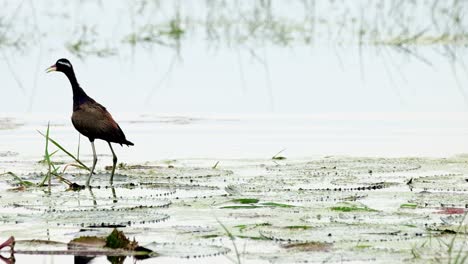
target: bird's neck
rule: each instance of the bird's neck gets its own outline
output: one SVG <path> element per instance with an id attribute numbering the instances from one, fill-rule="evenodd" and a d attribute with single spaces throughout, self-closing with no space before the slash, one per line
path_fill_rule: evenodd
<path id="1" fill-rule="evenodd" d="M 80 86 L 73 71 L 71 72 L 67 72 L 65 73 L 69 80 L 72 87 L 73 95 L 73 109 L 76 110 L 80 105 L 89 100 L 89 97 L 85 92 Z"/>

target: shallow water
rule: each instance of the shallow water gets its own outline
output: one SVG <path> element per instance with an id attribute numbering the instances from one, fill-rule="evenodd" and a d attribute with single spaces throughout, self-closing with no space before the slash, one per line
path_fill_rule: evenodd
<path id="1" fill-rule="evenodd" d="M 152 263 L 178 261 L 213 263 L 228 262 L 227 257 L 235 258 L 233 245 L 217 220 L 235 236 L 235 243 L 243 263 L 273 263 L 338 261 L 417 262 L 448 258 L 448 249 L 439 243 L 427 244 L 431 240 L 450 242 L 454 236 L 449 231 L 464 230 L 463 216 L 467 203 L 466 157 L 455 157 L 450 159 L 321 157 L 303 160 L 221 160 L 216 170 L 209 167 L 215 160 L 183 160 L 171 162 L 172 166 L 150 163 L 143 167 L 119 170 L 112 188 L 107 181 L 109 175 L 101 171 L 93 177 L 92 190 L 65 191 L 66 186 L 56 183 L 48 195 L 47 188 L 32 187 L 22 191 L 12 191 L 13 179 L 1 184 L 1 233 L 15 236 L 18 241 L 16 258 L 19 262 L 37 258 L 21 254 L 20 251 L 49 250 L 63 250 L 64 245 L 57 246 L 25 241 L 32 238 L 66 243 L 75 237 L 105 234 L 111 229 L 99 226 L 118 226 L 141 244 L 161 255 L 141 262 Z M 42 258 L 48 263 L 73 260 L 71 256 L 47 256 Z M 69 172 L 64 175 L 73 182 L 83 183 L 85 175 Z M 23 180 L 40 181 L 40 174 L 21 174 Z M 461 235 L 453 247 L 458 250 L 465 247 L 466 240 Z M 92 263 L 107 263 L 106 257 L 98 257 Z M 414 258 L 415 249 L 420 256 Z M 127 263 L 133 262 L 129 256 Z"/>
<path id="2" fill-rule="evenodd" d="M 433 128 L 434 116 L 387 116 L 386 127 L 376 127 L 373 115 L 355 116 L 353 123 L 361 126 L 338 127 L 335 115 L 296 118 L 260 117 L 231 117 L 137 116 L 122 119 L 122 127 L 135 138 L 135 148 L 118 148 L 117 153 L 125 167 L 118 169 L 112 189 L 107 182 L 109 175 L 103 166 L 110 165 L 111 157 L 104 144 L 98 144 L 99 161 L 92 190 L 66 191 L 67 186 L 55 181 L 49 195 L 47 188 L 30 187 L 23 191 L 14 191 L 15 180 L 6 174 L 1 185 L 1 236 L 14 235 L 17 240 L 16 251 L 38 250 L 38 245 L 27 241 L 33 239 L 67 242 L 78 236 L 105 234 L 111 229 L 98 226 L 118 226 L 142 245 L 155 250 L 160 256 L 141 261 L 142 263 L 187 262 L 220 263 L 236 257 L 233 245 L 217 220 L 232 232 L 243 263 L 272 263 L 338 261 L 423 262 L 437 258 L 448 258 L 447 249 L 437 243 L 422 247 L 432 239 L 447 241 L 455 237 L 443 230 L 458 230 L 468 203 L 465 155 L 453 156 L 460 144 L 464 129 L 459 120 L 464 115 L 452 115 L 448 118 L 438 115 L 443 128 Z M 9 118 L 9 126 L 0 131 L 13 145 L 3 142 L 0 163 L 1 171 L 13 171 L 25 180 L 39 182 L 47 170 L 46 166 L 36 162 L 42 158 L 44 140 L 32 127 L 44 127 L 43 116 L 18 116 Z M 51 126 L 51 137 L 70 149 L 77 146 L 76 135 L 68 120 Z M 449 158 L 419 158 L 418 144 L 432 144 L 441 138 L 451 139 L 445 142 Z M 391 144 L 396 133 L 405 155 L 415 158 L 392 158 L 384 144 Z M 63 177 L 83 185 L 86 174 L 69 168 Z M 79 261 L 72 256 L 40 256 L 44 263 Z M 344 145 L 343 153 L 354 153 L 361 156 L 372 152 L 387 158 L 366 158 L 336 155 Z M 89 163 L 90 151 L 84 139 L 80 153 L 83 162 Z M 37 257 L 19 253 L 14 256 L 20 264 Z M 272 156 L 284 146 L 295 146 L 279 154 L 287 159 L 271 160 Z M 46 251 L 63 250 L 63 246 L 41 245 Z M 68 163 L 73 161 L 59 153 L 53 160 Z M 367 137 L 377 130 L 382 132 L 373 142 Z M 462 234 L 456 242 L 456 248 L 465 247 Z M 96 257 L 93 263 L 107 263 L 107 257 Z M 442 154 L 429 147 L 427 155 L 437 156 Z M 343 131 L 349 131 L 348 140 L 342 139 Z M 415 258 L 411 252 L 416 249 L 421 257 Z M 127 257 L 126 263 L 133 263 L 132 257 Z"/>
<path id="3" fill-rule="evenodd" d="M 468 133 L 468 115 L 461 113 L 353 113 L 334 113 L 303 116 L 295 115 L 174 115 L 152 114 L 120 114 L 115 117 L 126 134 L 128 139 L 135 143 L 134 147 L 115 147 L 121 162 L 139 164 L 148 161 L 182 159 L 238 159 L 269 158 L 281 150 L 286 149 L 282 154 L 290 158 L 316 157 L 328 155 L 379 156 L 391 157 L 402 156 L 418 156 L 447 157 L 466 152 L 468 144 L 465 138 Z M 45 133 L 49 120 L 51 137 L 75 154 L 77 153 L 79 136 L 72 126 L 68 113 L 56 114 L 27 115 L 23 114 L 9 115 L 0 118 L 4 123 L 0 132 L 0 148 L 5 155 L 14 154 L 18 160 L 34 162 L 41 159 L 46 141 L 36 130 Z M 106 143 L 98 140 L 96 143 L 98 155 L 103 155 L 98 166 L 110 165 L 111 160 L 110 151 Z M 83 160 L 88 161 L 92 152 L 87 138 L 81 137 L 80 153 Z M 63 157 L 63 153 L 57 153 L 58 157 Z"/>

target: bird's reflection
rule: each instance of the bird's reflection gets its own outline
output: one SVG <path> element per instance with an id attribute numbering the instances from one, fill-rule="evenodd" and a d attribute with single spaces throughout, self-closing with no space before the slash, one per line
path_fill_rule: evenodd
<path id="1" fill-rule="evenodd" d="M 113 203 L 117 203 L 118 201 L 115 188 L 112 184 L 110 187 L 112 195 L 112 201 Z M 92 189 L 92 187 L 89 187 L 88 190 L 91 196 L 93 201 L 93 204 L 96 208 L 97 204 L 97 200 L 95 195 Z"/>
<path id="2" fill-rule="evenodd" d="M 2 263 L 8 264 L 12 264 L 16 263 L 15 256 L 14 258 L 14 253 L 12 252 L 8 258 L 3 256 L 4 255 L 0 255 L 0 260 L 4 262 Z"/>
<path id="3" fill-rule="evenodd" d="M 74 256 L 74 263 L 77 264 L 87 264 L 91 262 L 95 257 L 96 256 Z"/>
<path id="4" fill-rule="evenodd" d="M 113 203 L 117 203 L 118 202 L 116 193 L 115 189 L 113 185 L 111 185 L 112 196 L 113 198 Z"/>
<path id="5" fill-rule="evenodd" d="M 97 203 L 96 198 L 92 190 L 92 187 L 88 187 L 89 192 L 92 198 L 94 207 L 97 207 Z"/>

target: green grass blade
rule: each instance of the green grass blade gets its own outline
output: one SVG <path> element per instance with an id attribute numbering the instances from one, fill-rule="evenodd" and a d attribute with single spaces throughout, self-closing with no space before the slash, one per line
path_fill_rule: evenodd
<path id="1" fill-rule="evenodd" d="M 235 242 L 235 237 L 227 228 L 216 216 L 215 218 L 216 220 L 220 226 L 221 226 L 228 236 L 232 243 L 234 248 L 238 264 L 241 264 L 240 255 L 237 246 Z"/>
<path id="2" fill-rule="evenodd" d="M 65 153 L 70 157 L 73 159 L 85 169 L 89 171 L 91 170 L 83 163 L 77 158 L 63 147 L 57 142 L 51 138 L 48 138 L 50 141 L 52 143 L 61 150 Z M 41 135 L 47 138 L 47 136 L 42 133 L 43 132 L 38 131 Z"/>
<path id="3" fill-rule="evenodd" d="M 48 171 L 46 175 L 43 179 L 39 185 L 40 186 L 44 186 L 46 180 L 47 180 L 48 178 L 50 183 L 51 171 L 51 165 L 50 156 L 48 151 L 49 139 L 50 128 L 50 124 L 49 122 L 47 127 L 46 134 L 46 140 L 44 152 L 44 161 L 47 163 L 48 167 Z M 49 185 L 50 187 L 50 184 Z"/>
<path id="4" fill-rule="evenodd" d="M 60 150 L 57 150 L 53 152 L 48 156 L 51 157 L 59 151 Z"/>

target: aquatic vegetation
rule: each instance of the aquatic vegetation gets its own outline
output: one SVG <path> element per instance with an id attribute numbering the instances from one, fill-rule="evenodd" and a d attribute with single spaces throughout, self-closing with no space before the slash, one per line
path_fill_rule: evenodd
<path id="1" fill-rule="evenodd" d="M 67 150 L 56 141 L 50 137 L 50 124 L 48 124 L 47 129 L 45 134 L 39 131 L 37 132 L 45 137 L 45 141 L 44 158 L 43 162 L 48 166 L 48 170 L 46 175 L 38 186 L 44 186 L 45 181 L 48 180 L 48 185 L 51 186 L 51 177 L 54 176 L 71 187 L 74 184 L 61 176 L 66 170 L 69 167 L 74 167 L 82 169 L 89 171 L 90 169 L 76 157 L 72 153 Z M 59 172 L 60 166 L 56 166 L 57 163 L 52 161 L 50 158 L 60 150 L 66 154 L 73 159 L 77 163 L 66 164 L 63 169 L 62 173 Z M 49 142 L 56 146 L 59 149 L 53 152 L 49 152 Z"/>
<path id="2" fill-rule="evenodd" d="M 330 209 L 334 211 L 347 212 L 356 212 L 354 211 L 363 212 L 377 212 L 377 210 L 372 209 L 364 205 L 360 204 L 353 204 L 347 203 L 343 203 L 336 206 L 331 207 Z"/>
<path id="3" fill-rule="evenodd" d="M 84 24 L 78 31 L 77 29 L 79 35 L 76 39 L 69 42 L 65 44 L 67 50 L 78 57 L 83 59 L 88 56 L 92 56 L 105 57 L 112 56 L 117 54 L 116 48 L 104 47 L 96 47 L 96 39 L 99 37 L 98 34 L 94 28 L 90 28 Z"/>
<path id="4" fill-rule="evenodd" d="M 272 159 L 275 160 L 285 160 L 286 158 L 286 157 L 278 155 L 280 154 L 287 149 L 283 149 L 277 153 L 274 155 L 273 155 Z"/>
<path id="5" fill-rule="evenodd" d="M 105 246 L 111 248 L 116 249 L 118 248 L 123 249 L 134 250 L 138 247 L 138 243 L 135 240 L 131 241 L 126 237 L 122 231 L 118 231 L 117 229 L 114 229 L 110 235 L 106 237 L 105 242 Z"/>
<path id="6" fill-rule="evenodd" d="M 241 198 L 237 199 L 234 199 L 230 201 L 234 203 L 247 204 L 255 204 L 259 202 L 259 199 L 253 198 Z"/>
<path id="7" fill-rule="evenodd" d="M 417 208 L 417 204 L 407 203 L 403 204 L 401 204 L 400 207 L 401 208 L 413 209 Z"/>
<path id="8" fill-rule="evenodd" d="M 284 248 L 292 250 L 305 251 L 328 251 L 332 248 L 332 244 L 328 243 L 312 242 L 309 242 L 305 243 L 297 243 L 287 244 L 283 246 Z"/>

